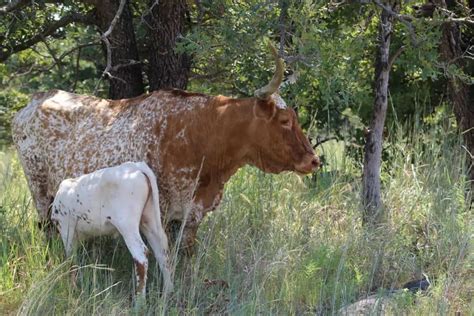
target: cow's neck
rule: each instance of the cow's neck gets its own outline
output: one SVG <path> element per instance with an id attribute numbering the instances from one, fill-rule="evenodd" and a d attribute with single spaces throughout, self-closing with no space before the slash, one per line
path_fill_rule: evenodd
<path id="1" fill-rule="evenodd" d="M 204 159 L 203 177 L 210 177 L 210 180 L 223 184 L 241 167 L 245 165 L 247 161 L 248 151 L 250 141 L 248 137 L 247 129 L 253 117 L 253 108 L 254 103 L 253 99 L 233 99 L 222 97 L 216 97 L 213 106 L 214 111 L 213 115 L 213 121 L 209 123 L 211 128 L 207 129 L 207 138 L 208 144 L 204 146 L 202 156 Z"/>
<path id="2" fill-rule="evenodd" d="M 252 107 L 253 103 L 252 99 L 241 99 L 237 100 L 223 97 L 216 97 L 208 106 L 206 116 L 208 119 L 204 126 L 200 126 L 198 134 L 199 138 L 195 140 L 193 148 L 199 150 L 195 154 L 196 159 L 194 163 L 199 171 L 199 180 L 197 189 L 195 193 L 194 198 L 196 205 L 200 205 L 201 216 L 214 209 L 219 204 L 225 184 L 238 169 L 247 163 L 249 141 L 247 138 L 247 131 L 249 123 L 252 119 L 253 115 Z"/>

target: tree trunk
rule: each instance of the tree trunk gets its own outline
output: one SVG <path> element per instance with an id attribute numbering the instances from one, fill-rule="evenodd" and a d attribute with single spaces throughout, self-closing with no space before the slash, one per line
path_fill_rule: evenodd
<path id="1" fill-rule="evenodd" d="M 160 0 L 156 5 L 155 1 L 151 1 L 151 13 L 147 18 L 149 26 L 148 33 L 148 37 L 150 42 L 149 69 L 148 74 L 150 87 L 150 91 L 166 88 L 176 88 L 185 89 L 187 85 L 191 61 L 191 57 L 184 53 L 176 53 L 176 42 L 183 36 L 186 30 L 186 21 L 187 5 L 185 0 Z"/>
<path id="2" fill-rule="evenodd" d="M 382 143 L 384 123 L 386 118 L 389 74 L 390 69 L 389 60 L 389 55 L 390 41 L 392 29 L 392 18 L 387 11 L 382 10 L 379 26 L 379 41 L 375 66 L 375 96 L 373 117 L 371 126 L 366 135 L 365 152 L 363 174 L 363 204 L 364 208 L 363 219 L 364 224 L 375 224 L 380 223 L 383 217 L 381 198 L 380 170 L 381 168 Z"/>
<path id="3" fill-rule="evenodd" d="M 451 75 L 448 79 L 448 94 L 451 100 L 456 119 L 461 133 L 462 133 L 466 148 L 469 153 L 467 153 L 469 178 L 471 181 L 471 200 L 474 187 L 474 168 L 473 164 L 474 146 L 474 85 L 470 85 L 466 83 L 458 77 Z M 442 27 L 442 38 L 439 47 L 441 57 L 446 65 L 454 64 L 460 69 L 467 73 L 474 71 L 474 63 L 469 59 L 463 59 L 462 56 L 465 50 L 462 46 L 464 42 L 472 45 L 470 35 L 461 33 L 459 26 L 453 22 L 448 23 L 444 23 Z M 454 10 L 457 4 L 442 0 L 435 0 L 434 2 L 438 7 Z M 474 1 L 468 1 L 471 10 L 474 9 Z"/>
<path id="4" fill-rule="evenodd" d="M 109 98 L 114 99 L 128 98 L 137 96 L 144 93 L 144 87 L 142 73 L 142 68 L 139 62 L 139 58 L 133 25 L 132 14 L 129 5 L 129 1 L 127 1 L 118 21 L 109 37 L 108 36 L 111 46 L 111 56 L 112 68 L 110 72 L 113 78 L 109 78 Z M 120 0 L 100 0 L 91 2 L 96 6 L 97 24 L 102 33 L 107 31 L 119 7 Z"/>

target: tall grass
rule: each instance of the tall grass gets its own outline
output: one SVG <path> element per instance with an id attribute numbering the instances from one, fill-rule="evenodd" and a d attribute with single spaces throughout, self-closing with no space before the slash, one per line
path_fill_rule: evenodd
<path id="1" fill-rule="evenodd" d="M 474 310 L 471 247 L 473 215 L 465 201 L 466 182 L 464 156 L 459 140 L 450 129 L 414 130 L 399 127 L 386 143 L 383 171 L 383 196 L 387 217 L 384 225 L 372 231 L 365 230 L 360 223 L 360 163 L 347 154 L 347 149 L 342 142 L 326 143 L 322 148 L 328 163 L 314 178 L 301 178 L 292 174 L 266 175 L 253 168 L 244 168 L 228 182 L 221 207 L 208 216 L 200 228 L 196 255 L 190 259 L 182 259 L 177 268 L 174 294 L 165 303 L 160 297 L 160 274 L 153 261 L 148 287 L 147 305 L 140 310 L 133 307 L 131 295 L 133 290 L 132 260 L 121 239 L 101 239 L 86 243 L 74 258 L 65 261 L 61 242 L 57 237 L 50 242 L 36 226 L 36 214 L 18 160 L 11 149 L 0 153 L 0 314 L 83 314 L 92 315 L 115 314 L 234 314 L 241 315 L 264 314 L 337 314 L 340 308 L 372 293 L 374 285 L 388 290 L 398 288 L 406 282 L 427 275 L 432 284 L 427 292 L 414 295 L 404 292 L 393 297 L 385 312 L 392 314 L 467 314 Z M 73 286 L 70 271 L 72 265 L 77 265 L 77 286 Z"/>

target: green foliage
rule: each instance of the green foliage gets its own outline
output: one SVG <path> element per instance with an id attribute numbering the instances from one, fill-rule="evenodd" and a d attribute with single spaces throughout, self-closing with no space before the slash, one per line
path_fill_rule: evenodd
<path id="1" fill-rule="evenodd" d="M 68 36 L 60 41 L 48 41 L 48 45 L 39 42 L 33 49 L 28 49 L 11 56 L 5 64 L 0 64 L 0 144 L 11 143 L 10 131 L 12 118 L 18 110 L 27 105 L 32 93 L 54 89 L 60 89 L 82 93 L 89 93 L 94 90 L 97 80 L 99 67 L 96 65 L 101 63 L 101 58 L 97 59 L 99 46 L 89 46 L 81 48 L 78 60 L 79 50 L 73 50 L 78 44 L 89 43 L 95 40 L 95 34 L 90 28 L 72 27 L 66 27 Z M 103 91 L 97 91 L 104 96 Z"/>
<path id="2" fill-rule="evenodd" d="M 8 91 L 0 91 L 0 147 L 7 144 L 11 142 L 10 136 L 11 124 L 14 114 L 21 108 L 27 104 L 28 96 L 22 93 L 15 89 L 12 89 Z"/>

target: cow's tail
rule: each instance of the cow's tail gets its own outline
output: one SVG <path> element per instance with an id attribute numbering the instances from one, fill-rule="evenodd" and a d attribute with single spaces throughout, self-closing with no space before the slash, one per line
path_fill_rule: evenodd
<path id="1" fill-rule="evenodd" d="M 172 276 L 171 268 L 169 260 L 169 254 L 168 239 L 162 224 L 160 207 L 159 198 L 159 192 L 157 183 L 157 179 L 154 173 L 146 163 L 141 162 L 136 164 L 142 173 L 147 177 L 150 183 L 152 194 L 152 201 L 154 210 L 156 215 L 157 223 L 157 227 L 159 242 L 163 249 L 164 253 L 160 254 L 155 254 L 158 258 L 159 264 L 163 274 L 164 282 L 164 292 L 167 293 L 172 291 L 173 286 L 171 280 Z"/>

